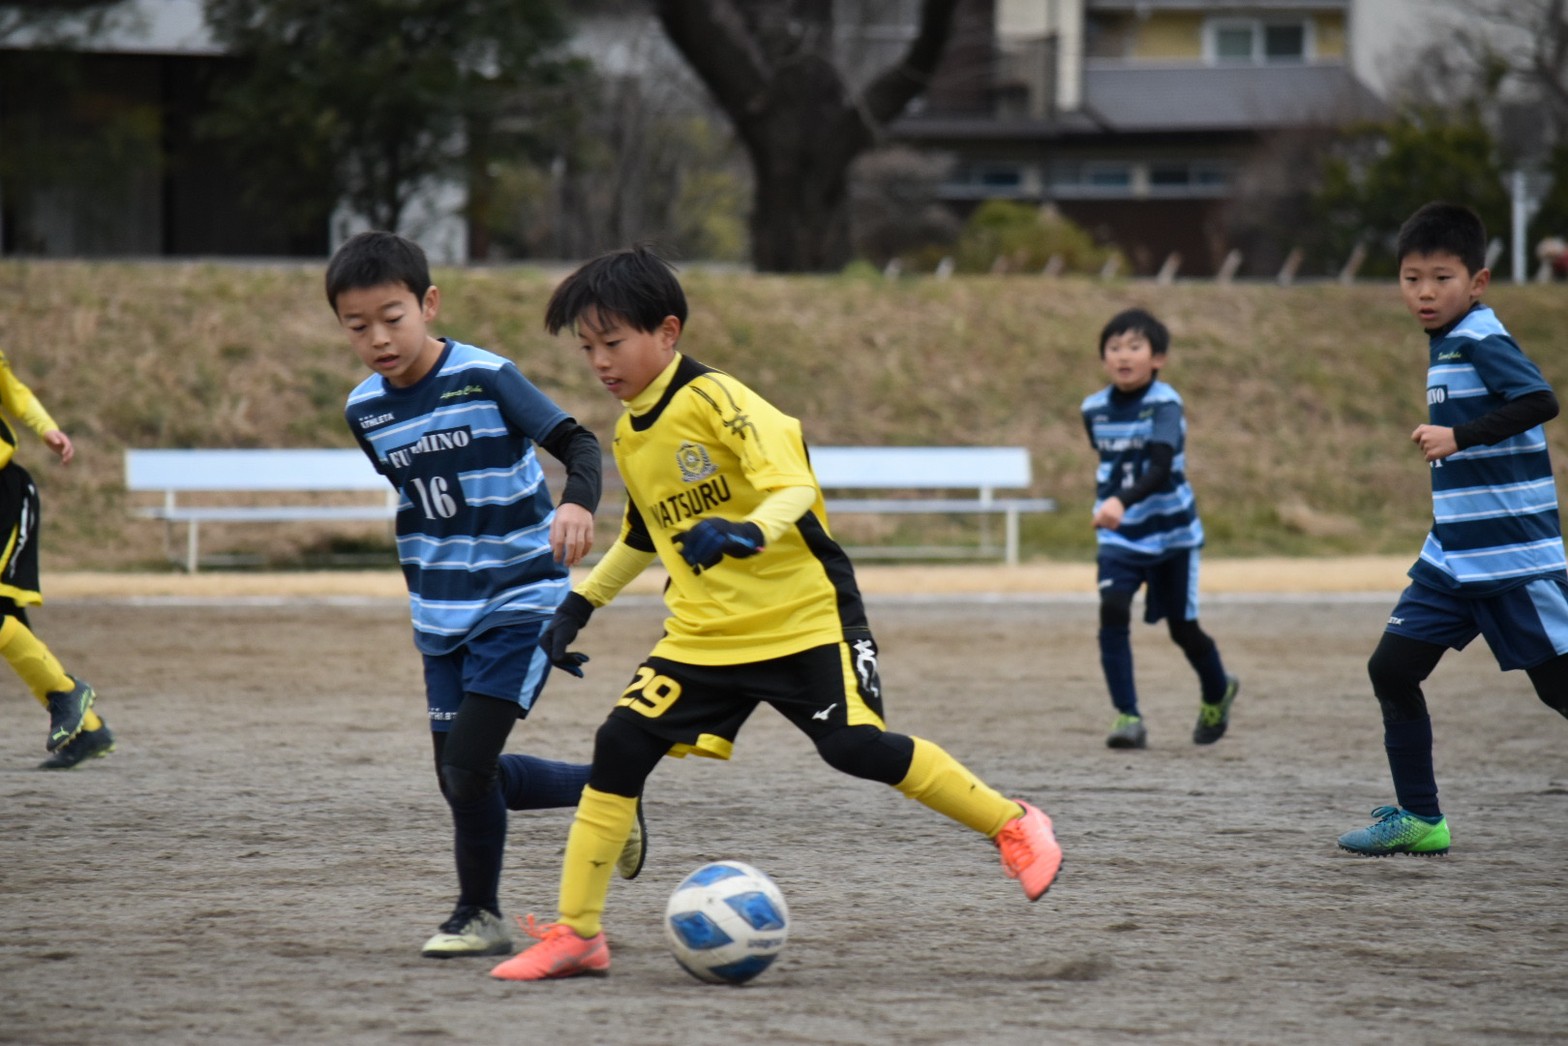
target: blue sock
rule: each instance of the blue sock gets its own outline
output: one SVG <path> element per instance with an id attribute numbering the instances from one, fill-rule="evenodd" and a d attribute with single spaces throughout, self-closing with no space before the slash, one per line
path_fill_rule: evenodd
<path id="1" fill-rule="evenodd" d="M 507 809 L 524 810 L 575 807 L 589 778 L 590 765 L 563 762 L 516 754 L 502 754 L 497 762 L 500 787 Z"/>
<path id="2" fill-rule="evenodd" d="M 1384 722 L 1384 744 L 1392 776 L 1398 804 L 1407 811 L 1430 818 L 1441 818 L 1432 757 L 1433 738 L 1430 717 L 1423 717 L 1419 719 L 1399 722 Z"/>
<path id="3" fill-rule="evenodd" d="M 493 785 L 484 797 L 475 802 L 461 805 L 449 802 L 454 826 L 454 852 L 459 889 L 458 905 L 475 905 L 499 914 L 498 888 L 506 837 L 507 821 L 506 808 L 499 785 Z"/>
<path id="4" fill-rule="evenodd" d="M 1102 629 L 1098 633 L 1102 667 L 1113 705 L 1119 713 L 1139 716 L 1129 629 Z"/>

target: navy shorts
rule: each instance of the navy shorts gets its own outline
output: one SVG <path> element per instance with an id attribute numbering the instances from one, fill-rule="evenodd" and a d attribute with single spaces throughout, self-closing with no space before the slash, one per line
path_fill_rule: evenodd
<path id="1" fill-rule="evenodd" d="M 446 655 L 424 655 L 424 671 L 430 724 L 433 732 L 448 732 L 465 694 L 472 693 L 514 702 L 519 705 L 519 718 L 526 717 L 542 689 L 551 667 L 548 657 L 538 644 L 547 620 L 502 626 L 481 633 Z"/>
<path id="2" fill-rule="evenodd" d="M 1388 621 L 1386 631 L 1412 639 L 1460 650 L 1478 635 L 1484 636 L 1502 670 L 1529 669 L 1568 652 L 1568 577 L 1551 576 L 1536 579 L 1493 596 L 1469 599 L 1414 582 L 1404 590 Z"/>
<path id="3" fill-rule="evenodd" d="M 770 704 L 812 739 L 847 726 L 871 725 L 884 728 L 876 645 L 867 631 L 840 642 L 816 647 L 783 657 L 734 665 L 696 665 L 653 656 L 641 664 L 611 714 L 671 743 L 670 756 L 693 754 L 728 759 L 740 728 L 760 702 Z"/>
<path id="4" fill-rule="evenodd" d="M 1198 548 L 1179 551 L 1152 563 L 1137 563 L 1117 557 L 1101 556 L 1098 560 L 1098 588 L 1102 593 L 1109 590 L 1135 595 L 1139 588 L 1147 585 L 1144 620 L 1151 625 L 1167 617 L 1183 621 L 1195 621 L 1198 617 L 1198 579 L 1200 556 Z"/>

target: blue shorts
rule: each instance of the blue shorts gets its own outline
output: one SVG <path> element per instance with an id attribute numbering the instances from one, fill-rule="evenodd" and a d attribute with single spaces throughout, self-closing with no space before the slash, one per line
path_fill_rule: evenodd
<path id="1" fill-rule="evenodd" d="M 473 693 L 515 702 L 519 705 L 519 718 L 525 717 L 540 693 L 551 667 L 548 657 L 538 644 L 547 620 L 503 626 L 485 631 L 446 655 L 424 655 L 424 671 L 431 732 L 448 732 L 465 694 Z"/>
<path id="2" fill-rule="evenodd" d="M 1405 589 L 1390 616 L 1386 631 L 1408 638 L 1460 650 L 1478 635 L 1484 636 L 1502 670 L 1530 669 L 1568 652 L 1568 577 L 1542 577 L 1496 595 L 1469 599 L 1414 582 Z"/>
<path id="3" fill-rule="evenodd" d="M 1108 590 L 1123 592 L 1132 597 L 1142 586 L 1147 585 L 1144 620 L 1151 625 L 1167 617 L 1183 621 L 1195 621 L 1198 617 L 1198 578 L 1200 555 L 1198 548 L 1176 551 L 1165 558 L 1149 563 L 1140 563 L 1109 556 L 1100 556 L 1098 560 L 1098 588 L 1102 593 Z"/>

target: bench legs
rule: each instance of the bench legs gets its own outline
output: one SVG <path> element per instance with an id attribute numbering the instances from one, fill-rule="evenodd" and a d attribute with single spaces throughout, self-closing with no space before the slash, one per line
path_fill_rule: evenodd
<path id="1" fill-rule="evenodd" d="M 187 573 L 192 574 L 197 572 L 199 559 L 198 550 L 198 523 L 194 519 L 188 522 L 186 556 L 185 564 Z"/>
<path id="2" fill-rule="evenodd" d="M 197 572 L 199 560 L 199 547 L 198 524 L 194 519 L 186 522 L 187 529 L 183 564 L 187 572 L 193 574 Z M 171 563 L 180 564 L 181 560 L 173 553 L 173 531 L 176 524 L 171 521 L 166 521 L 165 534 L 165 554 Z"/>

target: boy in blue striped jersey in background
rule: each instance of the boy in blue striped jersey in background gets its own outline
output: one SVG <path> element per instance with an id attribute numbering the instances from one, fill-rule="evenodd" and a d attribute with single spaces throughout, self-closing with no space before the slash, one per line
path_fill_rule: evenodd
<path id="1" fill-rule="evenodd" d="M 576 807 L 589 766 L 501 753 L 515 722 L 529 713 L 552 666 L 538 646 L 540 634 L 570 587 L 569 569 L 590 550 L 601 485 L 601 449 L 596 439 L 500 355 L 429 333 L 440 302 L 419 245 L 391 233 L 371 232 L 352 237 L 335 253 L 326 272 L 326 296 L 359 359 L 373 372 L 348 397 L 344 416 L 360 447 L 401 496 L 396 516 L 397 549 L 409 592 L 415 645 L 422 656 L 438 783 L 451 811 L 459 894 L 452 916 L 421 950 L 428 957 L 510 954 L 513 945 L 500 915 L 498 892 L 509 810 Z M 566 478 L 559 505 L 554 505 L 533 448 L 536 443 L 565 464 Z M 617 864 L 622 876 L 632 879 L 641 868 L 644 841 L 639 814 Z"/>
<path id="2" fill-rule="evenodd" d="M 1367 668 L 1384 723 L 1384 742 L 1398 805 L 1374 808 L 1375 824 L 1341 835 L 1339 846 L 1361 855 L 1446 854 L 1450 845 L 1450 828 L 1439 807 L 1432 758 L 1432 727 L 1421 686 L 1448 648 L 1461 649 L 1479 634 L 1485 637 L 1502 669 L 1525 669 L 1543 703 L 1568 717 L 1568 579 L 1552 467 L 1542 426 L 1560 409 L 1551 388 L 1481 297 L 1489 284 L 1484 223 L 1463 206 L 1430 202 L 1409 218 L 1398 236 L 1399 283 L 1404 304 L 1429 336 L 1427 391 L 1429 419 L 1410 435 L 1430 466 L 1435 520 Z"/>
<path id="3" fill-rule="evenodd" d="M 1116 717 L 1106 743 L 1111 748 L 1145 748 L 1148 733 L 1139 710 L 1130 641 L 1131 603 L 1138 590 L 1147 584 L 1144 620 L 1152 625 L 1166 618 L 1171 639 L 1180 647 L 1200 679 L 1200 709 L 1192 740 L 1197 744 L 1211 744 L 1223 737 L 1240 683 L 1225 671 L 1217 646 L 1198 623 L 1198 572 L 1203 530 L 1185 468 L 1185 419 L 1180 394 L 1158 378 L 1170 345 L 1166 327 L 1143 309 L 1128 309 L 1114 316 L 1100 333 L 1100 358 L 1112 384 L 1087 397 L 1082 404 L 1083 423 L 1099 457 L 1093 518 L 1097 539 L 1101 662 Z"/>

